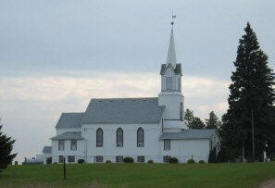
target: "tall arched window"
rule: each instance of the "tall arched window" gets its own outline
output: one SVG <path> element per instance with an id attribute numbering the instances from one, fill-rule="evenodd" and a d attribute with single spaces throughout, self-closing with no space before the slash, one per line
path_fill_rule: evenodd
<path id="1" fill-rule="evenodd" d="M 123 147 L 123 130 L 120 128 L 118 128 L 116 132 L 116 141 L 117 147 Z"/>
<path id="2" fill-rule="evenodd" d="M 143 128 L 139 127 L 141 128 L 138 128 L 137 133 L 137 147 L 144 147 L 144 132 Z"/>
<path id="3" fill-rule="evenodd" d="M 100 128 L 98 128 L 96 132 L 96 146 L 99 147 L 103 147 L 103 130 Z"/>

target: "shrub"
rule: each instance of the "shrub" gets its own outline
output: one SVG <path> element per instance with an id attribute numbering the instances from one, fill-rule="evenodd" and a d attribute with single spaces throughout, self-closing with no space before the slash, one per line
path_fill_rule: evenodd
<path id="1" fill-rule="evenodd" d="M 148 160 L 147 163 L 152 164 L 155 162 L 152 160 Z"/>
<path id="2" fill-rule="evenodd" d="M 83 159 L 78 159 L 78 163 L 81 164 L 85 163 L 85 160 Z"/>
<path id="3" fill-rule="evenodd" d="M 172 157 L 169 159 L 169 163 L 174 163 L 172 164 L 178 163 L 178 159 L 176 157 Z"/>
<path id="4" fill-rule="evenodd" d="M 124 163 L 134 163 L 134 159 L 131 157 L 125 157 L 123 160 Z"/>
<path id="5" fill-rule="evenodd" d="M 186 162 L 189 164 L 194 164 L 195 163 L 194 159 L 190 159 Z"/>
<path id="6" fill-rule="evenodd" d="M 200 165 L 201 164 L 204 164 L 206 162 L 203 160 L 199 160 Z"/>
<path id="7" fill-rule="evenodd" d="M 51 157 L 49 158 L 46 159 L 46 164 L 52 164 L 52 158 Z"/>
<path id="8" fill-rule="evenodd" d="M 107 164 L 112 163 L 111 160 L 106 160 L 106 162 Z"/>

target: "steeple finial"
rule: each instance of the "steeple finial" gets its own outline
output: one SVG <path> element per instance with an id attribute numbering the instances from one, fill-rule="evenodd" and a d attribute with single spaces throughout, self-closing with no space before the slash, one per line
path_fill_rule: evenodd
<path id="1" fill-rule="evenodd" d="M 171 29 L 171 31 L 169 45 L 167 58 L 167 62 L 165 63 L 170 64 L 172 64 L 175 68 L 176 64 L 176 56 L 175 47 L 174 36 L 173 32 L 174 20 L 176 17 L 177 16 L 172 14 Z"/>

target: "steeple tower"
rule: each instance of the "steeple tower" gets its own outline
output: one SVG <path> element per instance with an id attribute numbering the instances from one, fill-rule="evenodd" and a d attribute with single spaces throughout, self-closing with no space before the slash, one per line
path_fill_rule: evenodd
<path id="1" fill-rule="evenodd" d="M 182 94 L 181 87 L 181 79 L 182 75 L 181 68 L 181 64 L 177 63 L 176 57 L 174 37 L 174 20 L 175 16 L 172 16 L 171 29 L 170 38 L 167 57 L 166 64 L 162 64 L 160 73 L 161 75 L 161 91 L 158 98 L 158 102 L 160 106 L 165 106 L 165 111 L 163 115 L 163 127 L 165 132 L 178 132 L 187 127 L 183 123 L 184 114 L 184 103 L 183 105 L 184 98 Z"/>

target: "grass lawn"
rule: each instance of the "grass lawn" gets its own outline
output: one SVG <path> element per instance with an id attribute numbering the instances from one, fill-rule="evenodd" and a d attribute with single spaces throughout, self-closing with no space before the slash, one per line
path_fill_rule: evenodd
<path id="1" fill-rule="evenodd" d="M 154 187 L 160 188 L 165 187 L 173 188 L 182 187 L 214 188 L 215 187 L 232 188 L 257 187 L 262 182 L 275 177 L 275 162 L 270 163 L 228 164 L 140 164 L 83 164 L 67 165 L 67 180 L 63 180 L 63 165 L 44 165 L 22 166 L 12 166 L 0 173 L 0 187 L 30 187 L 34 188 L 55 187 L 92 187 L 96 188 L 107 187 L 128 187 L 132 188 L 139 187 L 145 188 Z"/>

